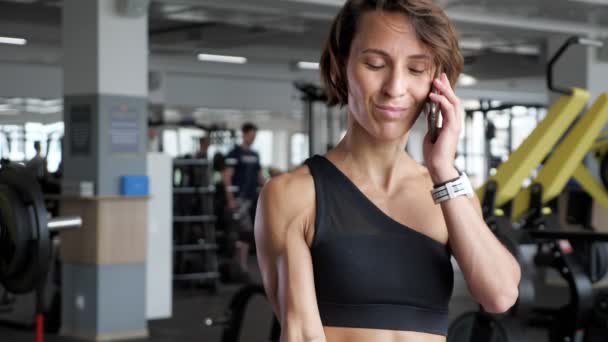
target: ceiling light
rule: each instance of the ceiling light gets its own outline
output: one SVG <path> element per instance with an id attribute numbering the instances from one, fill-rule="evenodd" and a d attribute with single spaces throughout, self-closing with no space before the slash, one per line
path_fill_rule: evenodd
<path id="1" fill-rule="evenodd" d="M 467 74 L 462 73 L 459 78 L 458 83 L 458 85 L 466 87 L 467 86 L 471 86 L 476 84 L 477 83 L 477 79 Z"/>
<path id="2" fill-rule="evenodd" d="M 465 39 L 460 39 L 459 43 L 459 47 L 462 49 L 475 50 L 480 50 L 485 46 L 480 38 L 463 38 Z"/>
<path id="3" fill-rule="evenodd" d="M 0 43 L 4 44 L 21 45 L 25 45 L 27 42 L 27 40 L 22 38 L 4 37 L 0 37 Z"/>
<path id="4" fill-rule="evenodd" d="M 315 62 L 310 62 L 300 61 L 297 63 L 297 67 L 300 69 L 311 70 L 318 70 L 319 68 L 319 63 Z"/>
<path id="5" fill-rule="evenodd" d="M 607 6 L 608 4 L 608 0 L 569 0 L 572 2 L 577 2 L 590 4 L 595 5 L 603 5 Z"/>
<path id="6" fill-rule="evenodd" d="M 229 63 L 238 64 L 243 64 L 247 63 L 247 58 L 243 57 L 233 56 L 220 55 L 206 54 L 198 54 L 198 60 L 202 61 L 213 62 Z"/>
<path id="7" fill-rule="evenodd" d="M 492 50 L 496 52 L 507 53 L 512 53 L 522 55 L 540 55 L 540 50 L 539 46 L 533 45 L 527 45 L 523 44 L 521 45 L 510 45 L 512 46 L 507 45 L 497 46 L 491 47 Z"/>

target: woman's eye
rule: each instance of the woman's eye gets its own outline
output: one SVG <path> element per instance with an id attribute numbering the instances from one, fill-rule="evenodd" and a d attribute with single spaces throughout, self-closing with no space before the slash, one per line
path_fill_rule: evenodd
<path id="1" fill-rule="evenodd" d="M 367 67 L 373 70 L 377 70 L 382 68 L 385 66 L 382 64 L 376 64 L 370 63 L 366 63 Z"/>
<path id="2" fill-rule="evenodd" d="M 424 73 L 426 71 L 422 69 L 420 69 L 410 68 L 410 71 L 415 74 L 418 75 L 420 75 Z"/>

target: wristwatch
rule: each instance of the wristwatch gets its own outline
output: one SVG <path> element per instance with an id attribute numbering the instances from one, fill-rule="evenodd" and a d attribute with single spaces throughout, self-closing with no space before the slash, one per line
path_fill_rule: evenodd
<path id="1" fill-rule="evenodd" d="M 464 195 L 470 198 L 473 196 L 473 190 L 470 182 L 466 174 L 467 173 L 462 172 L 459 177 L 455 179 L 434 187 L 431 191 L 432 197 L 436 204 L 440 203 L 449 199 Z"/>

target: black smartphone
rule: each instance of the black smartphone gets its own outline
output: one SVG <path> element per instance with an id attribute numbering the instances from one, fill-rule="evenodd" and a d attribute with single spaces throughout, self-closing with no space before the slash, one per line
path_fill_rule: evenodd
<path id="1" fill-rule="evenodd" d="M 435 103 L 428 98 L 425 108 L 426 114 L 428 118 L 429 122 L 429 127 L 431 138 L 431 143 L 435 143 L 438 137 L 439 130 L 438 126 L 441 114 L 438 104 Z M 433 87 L 432 92 L 437 93 L 437 92 Z"/>

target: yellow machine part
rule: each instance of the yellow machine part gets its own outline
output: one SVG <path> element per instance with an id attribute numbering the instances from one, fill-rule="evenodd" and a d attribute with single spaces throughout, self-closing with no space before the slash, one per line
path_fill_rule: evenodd
<path id="1" fill-rule="evenodd" d="M 608 120 L 608 93 L 604 93 L 597 98 L 593 105 L 586 114 L 584 114 L 555 150 L 546 162 L 534 181 L 534 182 L 542 185 L 543 191 L 542 202 L 544 204 L 558 196 L 563 190 L 568 181 L 580 167 L 584 168 L 581 163 L 590 150 Z M 529 209 L 530 192 L 529 188 L 521 191 L 517 194 L 513 202 L 512 219 L 516 220 Z M 600 191 L 604 192 L 604 188 L 600 187 Z"/>
<path id="2" fill-rule="evenodd" d="M 596 178 L 589 172 L 585 166 L 581 164 L 576 170 L 573 176 L 575 179 L 588 194 L 596 201 L 601 204 L 604 208 L 608 208 L 608 194 L 606 191 L 604 186 L 596 180 Z"/>
<path id="3" fill-rule="evenodd" d="M 576 118 L 589 99 L 590 95 L 586 90 L 578 88 L 572 88 L 572 95 L 562 97 L 552 105 L 546 116 L 518 148 L 510 156 L 508 160 L 499 166 L 495 175 L 487 180 L 495 180 L 497 184 L 496 207 L 501 206 L 515 197 L 520 190 L 523 182 L 540 163 L 552 149 L 562 135 Z M 476 191 L 482 203 L 485 192 L 485 184 Z"/>

